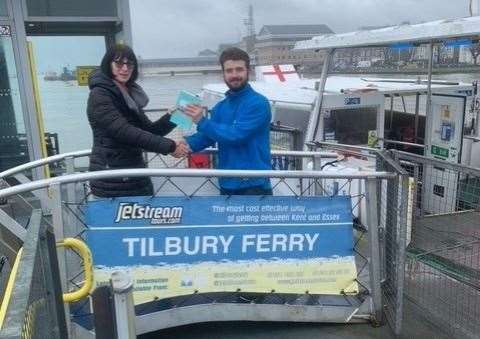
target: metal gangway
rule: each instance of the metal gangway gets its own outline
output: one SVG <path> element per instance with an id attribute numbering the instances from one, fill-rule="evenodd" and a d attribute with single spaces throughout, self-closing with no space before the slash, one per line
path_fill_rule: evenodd
<path id="1" fill-rule="evenodd" d="M 89 156 L 89 150 L 59 155 L 26 164 L 0 174 L 8 186 L 0 191 L 0 198 L 7 202 L 0 216 L 0 222 L 17 241 L 17 247 L 23 247 L 21 254 L 10 253 L 15 273 L 7 289 L 4 321 L 1 334 L 7 337 L 64 337 L 66 332 L 71 337 L 125 337 L 153 332 L 160 329 L 198 322 L 239 320 L 268 321 L 350 323 L 369 322 L 374 325 L 389 324 L 395 333 L 401 333 L 402 318 L 408 195 L 408 179 L 405 171 L 385 152 L 371 149 L 359 150 L 348 149 L 348 153 L 368 159 L 374 167 L 352 173 L 341 173 L 318 171 L 327 164 L 337 162 L 338 153 L 330 150 L 309 151 L 273 151 L 271 156 L 283 158 L 283 170 L 261 171 L 240 171 L 178 168 L 188 163 L 185 159 L 176 161 L 160 156 L 149 157 L 151 168 L 77 173 L 74 159 Z M 299 198 L 308 197 L 328 198 L 344 194 L 350 196 L 353 221 L 356 292 L 331 295 L 304 293 L 276 293 L 272 291 L 254 293 L 237 289 L 216 293 L 197 293 L 155 300 L 134 306 L 129 295 L 132 290 L 121 283 L 130 280 L 117 272 L 112 281 L 112 285 L 92 289 L 87 285 L 90 279 L 88 255 L 79 256 L 76 252 L 59 248 L 55 259 L 55 243 L 68 243 L 68 239 L 83 240 L 88 227 L 85 222 L 84 209 L 89 202 L 88 181 L 97 178 L 112 178 L 126 176 L 150 176 L 154 182 L 157 196 L 167 195 L 191 199 L 198 196 L 218 196 L 219 189 L 216 180 L 222 177 L 271 177 L 274 196 Z M 30 182 L 30 170 L 53 163 L 62 163 L 66 171 L 65 175 Z M 76 297 L 62 303 L 60 293 L 77 293 L 79 288 L 90 292 L 84 298 Z M 45 251 L 49 253 L 49 261 L 43 260 Z M 215 150 L 209 150 L 208 155 L 215 157 Z M 12 302 L 12 296 L 24 302 Z"/>

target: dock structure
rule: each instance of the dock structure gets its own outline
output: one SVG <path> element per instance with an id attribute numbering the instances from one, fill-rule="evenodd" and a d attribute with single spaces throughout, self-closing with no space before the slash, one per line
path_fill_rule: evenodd
<path id="1" fill-rule="evenodd" d="M 222 69 L 216 56 L 201 56 L 197 57 L 174 58 L 152 59 L 139 59 L 139 71 L 143 76 L 164 75 L 193 74 L 199 74 L 220 73 Z"/>

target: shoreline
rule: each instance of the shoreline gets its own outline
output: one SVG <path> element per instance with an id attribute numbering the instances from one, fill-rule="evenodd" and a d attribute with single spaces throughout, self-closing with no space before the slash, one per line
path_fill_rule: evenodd
<path id="1" fill-rule="evenodd" d="M 371 70 L 366 68 L 364 69 L 355 70 L 351 69 L 339 71 L 330 71 L 329 74 L 403 74 L 416 75 L 414 74 L 423 75 L 428 75 L 428 69 L 403 69 L 397 70 L 393 69 Z M 473 74 L 478 73 L 480 76 L 480 66 L 475 67 L 465 67 L 457 68 L 459 67 L 451 68 L 434 68 L 431 73 L 437 75 L 442 74 Z M 314 72 L 316 73 L 309 73 L 309 75 L 316 75 L 321 73 Z"/>

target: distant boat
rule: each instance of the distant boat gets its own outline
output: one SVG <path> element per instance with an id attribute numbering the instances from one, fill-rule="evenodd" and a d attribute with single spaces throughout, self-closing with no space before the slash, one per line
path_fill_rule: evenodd
<path id="1" fill-rule="evenodd" d="M 59 79 L 60 78 L 59 80 L 66 81 L 76 80 L 76 71 L 74 70 L 70 70 L 66 67 L 63 67 L 63 71 L 61 75 L 60 73 Z"/>
<path id="2" fill-rule="evenodd" d="M 46 72 L 44 76 L 44 80 L 46 81 L 50 81 L 59 80 L 59 78 L 56 72 L 50 71 L 48 72 Z"/>
<path id="3" fill-rule="evenodd" d="M 44 79 L 46 81 L 59 81 L 57 80 L 63 81 L 67 81 L 76 80 L 76 71 L 74 70 L 70 70 L 66 67 L 63 67 L 63 72 L 59 75 L 55 72 L 46 72 Z"/>

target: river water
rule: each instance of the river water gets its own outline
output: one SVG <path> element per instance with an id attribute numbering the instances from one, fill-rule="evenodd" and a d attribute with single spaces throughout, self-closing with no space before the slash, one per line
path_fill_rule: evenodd
<path id="1" fill-rule="evenodd" d="M 76 81 L 45 81 L 39 76 L 39 84 L 42 108 L 46 132 L 58 133 L 61 153 L 91 148 L 92 138 L 86 115 L 86 104 L 88 96 L 88 87 L 77 86 Z M 150 76 L 141 78 L 139 82 L 149 96 L 150 102 L 147 108 L 162 108 L 174 106 L 179 90 L 187 90 L 193 92 L 198 92 L 204 84 L 222 82 L 221 74 L 208 74 L 205 75 Z M 470 83 L 479 76 L 475 74 L 447 74 L 434 76 L 434 79 L 452 80 Z M 378 77 L 400 78 L 399 74 L 394 75 L 382 75 Z M 415 78 L 417 76 L 406 75 L 401 78 Z M 367 77 L 377 77 L 373 75 Z"/>

